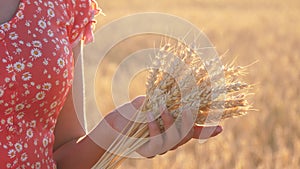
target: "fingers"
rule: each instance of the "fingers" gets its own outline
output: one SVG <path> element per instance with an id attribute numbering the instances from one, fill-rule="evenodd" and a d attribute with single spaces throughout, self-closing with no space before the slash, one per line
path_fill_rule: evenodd
<path id="1" fill-rule="evenodd" d="M 173 123 L 174 123 L 174 119 L 172 115 L 165 109 L 161 109 L 162 114 L 161 115 L 162 121 L 163 119 L 164 129 L 167 130 L 171 127 L 172 127 Z"/>
<path id="2" fill-rule="evenodd" d="M 194 126 L 195 119 L 190 111 L 184 111 L 182 114 L 182 118 L 181 137 L 183 137 L 181 141 L 174 147 L 171 149 L 175 149 L 182 145 L 186 143 L 193 138 L 200 139 L 207 139 L 215 136 L 222 132 L 222 130 L 223 130 L 221 126 L 214 126 L 208 127 L 198 126 Z"/>
<path id="3" fill-rule="evenodd" d="M 150 111 L 147 115 L 147 120 L 149 121 L 148 124 L 150 137 L 153 137 L 157 135 L 161 134 L 159 126 L 156 121 L 154 116 Z"/>
<path id="4" fill-rule="evenodd" d="M 177 145 L 180 140 L 180 135 L 176 127 L 176 125 L 174 125 L 174 120 L 172 116 L 169 112 L 165 110 L 166 111 L 162 111 L 161 117 L 163 121 L 165 133 L 161 133 L 161 132 L 160 128 L 155 119 L 152 113 L 148 113 L 147 115 L 148 123 L 150 138 L 149 142 L 148 142 L 136 151 L 140 154 L 145 157 L 151 158 L 158 154 L 161 154 L 169 150 L 173 147 Z"/>
<path id="5" fill-rule="evenodd" d="M 164 139 L 163 144 L 164 142 L 163 147 L 160 152 L 160 154 L 165 152 L 171 149 L 178 144 L 179 141 L 180 143 L 181 138 L 180 134 L 174 122 L 174 119 L 172 115 L 166 110 L 164 110 L 161 116 L 163 121 L 165 133 L 164 131 L 163 136 Z"/>
<path id="6" fill-rule="evenodd" d="M 211 137 L 213 137 L 217 135 L 223 131 L 222 127 L 220 126 L 202 127 L 204 126 L 194 126 L 194 131 L 193 138 L 200 139 L 207 139 Z"/>
<path id="7" fill-rule="evenodd" d="M 149 132 L 150 136 L 149 141 L 137 150 L 138 153 L 145 157 L 151 158 L 158 154 L 163 154 L 169 150 L 173 150 L 189 141 L 189 140 L 193 138 L 202 139 L 207 139 L 215 136 L 222 132 L 222 127 L 220 126 L 202 127 L 204 126 L 194 126 L 194 117 L 190 111 L 186 111 L 182 112 L 181 128 L 180 126 L 179 130 L 176 125 L 172 115 L 166 110 L 163 110 L 161 116 L 164 126 L 165 133 L 161 133 L 160 127 L 157 123 L 152 113 L 148 113 L 147 115 Z"/>
<path id="8" fill-rule="evenodd" d="M 194 133 L 194 120 L 193 116 L 191 112 L 187 110 L 182 112 L 182 124 L 180 132 L 182 140 L 172 149 L 175 149 L 180 146 L 184 144 L 189 141 L 193 137 Z"/>
<path id="9" fill-rule="evenodd" d="M 140 107 L 140 105 L 141 107 L 145 99 L 145 96 L 139 96 L 137 97 L 131 102 L 133 106 L 137 109 L 141 108 Z"/>
<path id="10" fill-rule="evenodd" d="M 156 121 L 152 113 L 150 111 L 147 115 L 148 125 L 150 138 L 148 142 L 138 149 L 137 152 L 141 155 L 148 158 L 154 157 L 155 155 L 159 154 L 161 149 L 162 149 L 163 144 L 163 140 L 159 126 Z"/>
<path id="11" fill-rule="evenodd" d="M 128 121 L 133 121 L 133 118 L 137 111 L 143 103 L 145 98 L 144 96 L 140 96 L 138 97 L 137 97 L 132 101 L 118 107 L 115 111 L 125 118 Z"/>

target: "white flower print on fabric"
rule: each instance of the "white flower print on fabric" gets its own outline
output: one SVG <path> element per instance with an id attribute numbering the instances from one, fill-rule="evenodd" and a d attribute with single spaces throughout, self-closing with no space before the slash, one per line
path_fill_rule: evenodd
<path id="1" fill-rule="evenodd" d="M 16 110 L 17 111 L 23 110 L 25 106 L 24 105 L 23 103 L 21 103 L 17 105 L 16 106 L 15 108 Z"/>
<path id="2" fill-rule="evenodd" d="M 34 40 L 32 43 L 33 47 L 37 48 L 41 48 L 42 47 L 42 43 L 40 41 Z"/>
<path id="3" fill-rule="evenodd" d="M 57 101 L 55 101 L 50 105 L 50 109 L 52 109 L 56 108 L 57 104 L 58 104 Z"/>
<path id="4" fill-rule="evenodd" d="M 23 153 L 21 156 L 21 161 L 24 162 L 28 159 L 28 157 L 27 153 Z"/>
<path id="5" fill-rule="evenodd" d="M 10 149 L 12 150 L 9 150 L 8 155 L 10 158 L 14 158 L 16 155 L 16 151 L 14 149 Z"/>
<path id="6" fill-rule="evenodd" d="M 64 49 L 65 52 L 68 56 L 70 53 L 70 52 L 68 48 L 68 47 L 65 46 Z"/>
<path id="7" fill-rule="evenodd" d="M 15 148 L 17 152 L 21 152 L 23 148 L 23 147 L 20 143 L 16 143 L 15 146 Z"/>
<path id="8" fill-rule="evenodd" d="M 18 11 L 20 12 L 17 12 L 16 17 L 17 15 L 17 18 L 21 20 L 22 19 L 24 18 L 23 12 L 22 11 Z"/>
<path id="9" fill-rule="evenodd" d="M 40 93 L 39 91 L 36 95 L 36 99 L 38 100 L 41 100 L 45 98 L 46 93 L 42 91 Z"/>
<path id="10" fill-rule="evenodd" d="M 52 83 L 45 83 L 42 85 L 42 89 L 48 91 L 50 90 L 52 85 L 50 84 Z"/>
<path id="11" fill-rule="evenodd" d="M 26 131 L 26 135 L 28 138 L 32 138 L 33 136 L 33 132 L 31 128 L 30 128 Z"/>
<path id="12" fill-rule="evenodd" d="M 9 73 L 13 72 L 14 68 L 12 64 L 8 64 L 6 67 L 7 72 Z"/>
<path id="13" fill-rule="evenodd" d="M 38 24 L 40 28 L 45 29 L 47 26 L 46 22 L 42 19 L 38 21 Z"/>
<path id="14" fill-rule="evenodd" d="M 9 31 L 10 29 L 10 24 L 9 23 L 5 23 L 1 25 L 1 29 L 3 29 L 5 31 Z"/>
<path id="15" fill-rule="evenodd" d="M 17 62 L 13 65 L 14 69 L 18 72 L 22 72 L 20 71 L 24 70 L 25 66 L 25 64 L 21 62 Z"/>
<path id="16" fill-rule="evenodd" d="M 29 81 L 32 77 L 30 73 L 31 72 L 25 72 L 24 74 L 23 72 L 22 79 L 22 80 L 27 81 Z"/>
<path id="17" fill-rule="evenodd" d="M 53 31 L 52 30 L 48 30 L 47 32 L 49 37 L 53 37 L 54 35 Z"/>
<path id="18" fill-rule="evenodd" d="M 63 68 L 65 66 L 65 62 L 64 59 L 60 58 L 59 58 L 57 62 L 58 66 L 61 68 Z"/>
<path id="19" fill-rule="evenodd" d="M 93 17 L 98 12 L 94 0 L 84 0 L 78 1 L 72 0 L 68 1 L 46 0 L 48 1 L 34 0 L 21 0 L 18 8 L 14 16 L 10 21 L 0 24 L 0 28 L 4 33 L 3 39 L 0 40 L 0 146 L 0 168 L 14 169 L 18 168 L 55 169 L 56 165 L 53 156 L 54 133 L 53 132 L 58 115 L 65 101 L 72 83 L 73 75 L 73 64 L 72 47 L 82 38 L 86 43 L 92 41 L 92 25 L 94 22 Z"/>
<path id="20" fill-rule="evenodd" d="M 55 15 L 54 11 L 52 10 L 54 9 L 49 9 L 47 10 L 48 16 L 49 17 L 54 17 Z"/>
<path id="21" fill-rule="evenodd" d="M 40 49 L 36 48 L 33 48 L 31 51 L 31 55 L 33 59 L 35 59 L 41 57 L 42 53 Z"/>
<path id="22" fill-rule="evenodd" d="M 18 38 L 18 34 L 14 33 L 16 32 L 12 32 L 9 34 L 9 38 L 12 40 L 17 40 Z"/>

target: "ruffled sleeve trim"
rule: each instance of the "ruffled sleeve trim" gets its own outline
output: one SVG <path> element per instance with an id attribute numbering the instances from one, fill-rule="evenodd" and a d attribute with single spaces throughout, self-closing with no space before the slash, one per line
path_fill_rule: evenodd
<path id="1" fill-rule="evenodd" d="M 75 7 L 75 11 L 74 22 L 75 22 L 71 31 L 70 40 L 72 48 L 73 47 L 75 47 L 82 39 L 85 45 L 86 44 L 87 44 L 94 41 L 94 36 L 93 32 L 95 27 L 96 21 L 94 17 L 99 14 L 105 15 L 104 14 L 100 8 L 98 6 L 97 2 L 93 1 L 95 0 L 90 0 L 88 8 L 89 8 L 87 12 L 85 14 L 84 12 L 86 9 L 84 11 L 80 11 L 76 10 L 77 7 Z M 79 15 L 83 15 L 83 16 L 81 16 Z M 84 15 L 88 15 L 86 16 L 84 16 Z"/>

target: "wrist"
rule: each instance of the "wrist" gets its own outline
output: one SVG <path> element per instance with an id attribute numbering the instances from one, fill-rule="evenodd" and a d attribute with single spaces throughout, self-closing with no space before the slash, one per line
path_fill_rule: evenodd
<path id="1" fill-rule="evenodd" d="M 115 128 L 113 125 L 114 125 L 114 122 L 112 117 L 111 116 L 111 112 L 110 114 L 104 117 L 99 123 L 87 136 L 96 144 L 102 148 L 106 150 L 107 150 L 117 137 L 118 137 L 119 133 Z"/>

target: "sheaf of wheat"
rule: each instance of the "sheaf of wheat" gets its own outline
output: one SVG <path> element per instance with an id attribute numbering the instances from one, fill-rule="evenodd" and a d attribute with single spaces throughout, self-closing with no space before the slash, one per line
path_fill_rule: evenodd
<path id="1" fill-rule="evenodd" d="M 251 105 L 246 100 L 249 90 L 252 86 L 240 80 L 246 74 L 246 67 L 236 66 L 233 63 L 222 66 L 215 64 L 219 61 L 220 57 L 209 58 L 205 59 L 199 52 L 180 41 L 170 42 L 171 41 L 162 43 L 159 50 L 152 59 L 152 64 L 149 70 L 148 79 L 146 85 L 146 98 L 144 103 L 136 113 L 133 121 L 137 121 L 133 125 L 129 125 L 124 129 L 126 137 L 117 138 L 106 153 L 101 158 L 94 168 L 106 168 L 110 169 L 117 168 L 120 163 L 128 155 L 132 153 L 146 142 L 149 135 L 147 123 L 142 123 L 138 121 L 146 121 L 145 113 L 149 112 L 153 112 L 160 126 L 162 131 L 164 130 L 162 121 L 159 114 L 161 106 L 165 106 L 176 120 L 177 124 L 180 125 L 181 112 L 187 109 L 195 116 L 195 125 L 201 125 L 205 126 L 218 124 L 222 120 L 228 118 L 237 117 L 245 114 L 251 109 Z M 129 139 L 131 138 L 140 138 L 138 139 Z"/>

